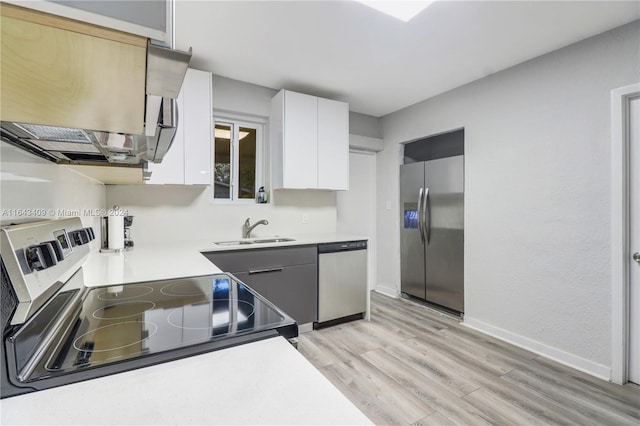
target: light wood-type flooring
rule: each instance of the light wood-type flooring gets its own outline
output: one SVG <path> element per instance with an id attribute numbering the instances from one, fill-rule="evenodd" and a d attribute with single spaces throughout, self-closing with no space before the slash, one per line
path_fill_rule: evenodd
<path id="1" fill-rule="evenodd" d="M 299 337 L 298 350 L 314 365 L 366 415 L 376 424 L 465 425 L 640 425 L 640 387 L 631 384 L 620 386 L 590 376 L 460 325 L 457 321 L 412 301 L 393 299 L 373 292 L 371 322 L 360 320 L 307 333 Z"/>

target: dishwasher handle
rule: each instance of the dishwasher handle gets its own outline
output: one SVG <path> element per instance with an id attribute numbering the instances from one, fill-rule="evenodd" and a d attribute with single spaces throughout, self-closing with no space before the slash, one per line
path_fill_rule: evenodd
<path id="1" fill-rule="evenodd" d="M 318 254 L 327 253 L 340 252 L 344 251 L 365 250 L 367 249 L 367 243 L 366 239 L 361 241 L 350 241 L 342 242 L 326 243 L 318 244 Z"/>

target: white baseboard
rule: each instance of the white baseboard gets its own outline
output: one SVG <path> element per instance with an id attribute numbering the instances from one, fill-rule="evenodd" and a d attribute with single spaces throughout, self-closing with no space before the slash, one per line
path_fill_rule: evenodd
<path id="1" fill-rule="evenodd" d="M 399 293 L 396 287 L 389 287 L 382 285 L 378 284 L 374 289 L 374 291 L 375 291 L 389 297 L 395 298 L 399 298 Z"/>
<path id="2" fill-rule="evenodd" d="M 511 332 L 480 321 L 465 315 L 462 324 L 473 329 L 492 336 L 562 364 L 607 381 L 611 380 L 611 368 L 605 365 L 599 364 L 572 354 Z"/>

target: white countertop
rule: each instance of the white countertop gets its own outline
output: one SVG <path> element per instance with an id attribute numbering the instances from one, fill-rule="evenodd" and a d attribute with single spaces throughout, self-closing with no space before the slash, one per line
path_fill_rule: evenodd
<path id="1" fill-rule="evenodd" d="M 88 287 L 128 284 L 129 283 L 207 275 L 223 272 L 200 253 L 215 251 L 244 250 L 297 246 L 333 242 L 339 242 L 361 240 L 367 240 L 367 238 L 353 234 L 329 234 L 285 235 L 296 241 L 275 243 L 260 243 L 239 245 L 219 245 L 214 242 L 231 240 L 217 240 L 213 238 L 207 240 L 146 244 L 138 244 L 130 251 L 119 253 L 91 253 L 83 265 L 84 283 Z M 250 239 L 248 241 L 270 238 L 274 236 L 263 236 Z"/>
<path id="2" fill-rule="evenodd" d="M 136 246 L 133 250 L 121 253 L 103 253 L 95 252 L 90 254 L 87 260 L 82 266 L 85 285 L 89 287 L 108 285 L 117 285 L 137 282 L 207 275 L 223 272 L 196 249 L 200 246 L 196 243 L 182 243 L 144 245 Z"/>
<path id="3" fill-rule="evenodd" d="M 306 234 L 266 236 L 255 237 L 247 240 L 248 241 L 259 240 L 273 238 L 293 238 L 294 241 L 274 243 L 260 243 L 241 245 L 222 245 L 216 244 L 217 242 L 234 241 L 243 240 L 242 238 L 218 239 L 213 239 L 209 241 L 197 241 L 200 247 L 200 251 L 204 252 L 209 251 L 218 251 L 241 250 L 280 247 L 284 247 L 300 245 L 312 245 L 324 243 L 367 240 L 369 238 L 357 235 L 340 233 L 332 233 L 328 234 Z"/>
<path id="4" fill-rule="evenodd" d="M 0 400 L 0 424 L 259 424 L 372 424 L 369 420 L 316 369 L 282 337 L 278 337 L 60 387 Z M 367 239 L 360 236 L 332 234 L 328 235 L 286 235 L 297 240 L 292 242 L 230 246 L 215 245 L 214 240 L 176 242 L 168 244 L 138 245 L 131 251 L 119 254 L 91 253 L 82 267 L 85 286 L 117 285 L 152 280 L 162 280 L 219 273 L 220 269 L 203 256 L 201 252 L 291 246 Z"/>
<path id="5" fill-rule="evenodd" d="M 4 425 L 23 424 L 275 424 L 281 425 L 288 424 L 373 424 L 352 403 L 281 336 L 231 348 L 65 386 L 0 400 L 0 423 Z"/>

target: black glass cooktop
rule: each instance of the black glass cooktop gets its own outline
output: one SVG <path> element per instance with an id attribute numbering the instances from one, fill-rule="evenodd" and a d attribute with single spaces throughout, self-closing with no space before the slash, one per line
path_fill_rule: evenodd
<path id="1" fill-rule="evenodd" d="M 220 344 L 235 338 L 243 342 L 253 335 L 274 330 L 288 338 L 297 336 L 296 322 L 254 291 L 228 274 L 141 283 L 110 287 L 93 288 L 86 293 L 78 312 L 51 343 L 35 369 L 22 375 L 26 382 L 109 366 L 112 373 L 120 364 L 135 360 L 138 367 L 147 357 L 153 357 L 153 363 L 216 349 Z M 43 323 L 39 328 L 36 323 L 24 328 L 14 339 L 16 353 L 35 337 L 28 330 L 42 334 L 42 329 L 49 318 L 33 318 Z M 71 297 L 64 292 L 56 296 L 61 300 L 56 305 L 65 306 L 65 300 Z M 18 359 L 18 365 L 27 365 Z"/>

